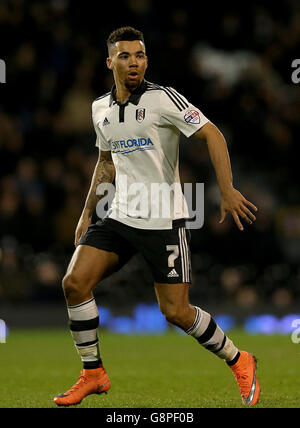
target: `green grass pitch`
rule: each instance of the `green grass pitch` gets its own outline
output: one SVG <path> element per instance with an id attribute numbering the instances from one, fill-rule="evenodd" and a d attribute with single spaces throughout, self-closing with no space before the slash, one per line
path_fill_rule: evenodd
<path id="1" fill-rule="evenodd" d="M 242 407 L 238 389 L 233 376 L 224 362 L 203 348 L 193 339 L 173 331 L 161 335 L 129 336 L 100 331 L 100 339 L 102 358 L 111 380 L 111 389 L 107 395 L 90 395 L 77 407 L 84 408 L 229 408 Z M 47 408 L 56 407 L 52 400 L 55 395 L 70 388 L 77 379 L 82 366 L 67 328 L 54 330 L 16 330 L 12 328 L 6 342 L 0 345 L 0 395 L 2 408 Z M 300 379 L 299 375 L 300 355 L 300 344 L 294 344 L 289 336 L 248 335 L 239 330 L 232 330 L 228 334 L 240 349 L 245 349 L 255 354 L 258 359 L 258 374 L 262 390 L 260 401 L 255 408 L 300 407 Z"/>

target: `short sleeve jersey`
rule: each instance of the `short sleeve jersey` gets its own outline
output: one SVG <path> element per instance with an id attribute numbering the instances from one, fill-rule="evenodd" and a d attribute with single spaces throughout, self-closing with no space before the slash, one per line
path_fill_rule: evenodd
<path id="1" fill-rule="evenodd" d="M 140 86 L 134 91 L 126 102 L 121 105 L 115 98 L 115 85 L 110 92 L 95 100 L 92 105 L 92 114 L 96 135 L 96 146 L 103 151 L 111 151 L 116 173 L 115 183 L 116 187 L 115 195 L 107 215 L 132 227 L 147 229 L 171 229 L 173 220 L 181 218 L 188 218 L 187 207 L 181 187 L 179 173 L 179 151 L 180 131 L 188 138 L 209 121 L 198 108 L 192 105 L 187 99 L 172 88 L 160 86 L 143 80 Z"/>

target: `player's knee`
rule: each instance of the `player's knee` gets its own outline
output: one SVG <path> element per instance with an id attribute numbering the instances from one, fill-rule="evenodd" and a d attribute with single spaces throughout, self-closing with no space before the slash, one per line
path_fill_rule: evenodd
<path id="1" fill-rule="evenodd" d="M 75 298 L 80 300 L 80 298 L 84 296 L 86 292 L 86 288 L 80 279 L 75 275 L 71 273 L 67 273 L 64 277 L 62 283 L 64 293 L 67 300 L 72 299 L 72 300 Z"/>
<path id="2" fill-rule="evenodd" d="M 161 311 L 165 317 L 168 322 L 175 325 L 180 326 L 184 323 L 185 316 L 183 308 L 179 306 L 175 305 L 167 305 L 163 307 L 162 306 Z"/>

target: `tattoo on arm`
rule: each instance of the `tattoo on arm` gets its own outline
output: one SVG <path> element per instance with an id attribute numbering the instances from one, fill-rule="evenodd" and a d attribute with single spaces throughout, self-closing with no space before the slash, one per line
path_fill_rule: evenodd
<path id="1" fill-rule="evenodd" d="M 98 160 L 92 177 L 91 184 L 87 197 L 85 204 L 84 211 L 87 211 L 87 214 L 91 217 L 95 209 L 98 202 L 102 196 L 96 195 L 96 190 L 99 184 L 104 183 L 112 183 L 114 179 L 115 175 L 115 168 L 111 156 L 110 152 L 106 154 L 106 152 L 101 152 L 101 155 Z"/>

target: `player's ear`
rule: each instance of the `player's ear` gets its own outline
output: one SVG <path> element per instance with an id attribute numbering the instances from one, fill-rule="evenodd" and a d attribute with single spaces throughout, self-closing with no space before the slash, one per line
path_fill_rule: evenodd
<path id="1" fill-rule="evenodd" d="M 109 69 L 112 70 L 112 61 L 110 57 L 109 56 L 106 60 L 106 64 Z"/>

